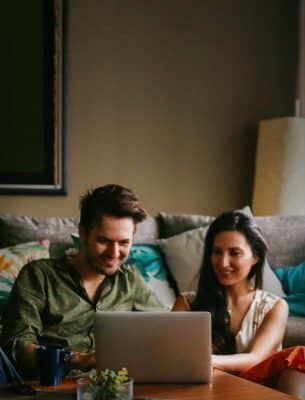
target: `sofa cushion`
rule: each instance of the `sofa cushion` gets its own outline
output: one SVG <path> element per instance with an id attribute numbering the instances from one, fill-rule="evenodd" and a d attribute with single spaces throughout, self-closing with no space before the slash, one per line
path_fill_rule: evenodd
<path id="1" fill-rule="evenodd" d="M 155 244 L 159 236 L 159 228 L 158 221 L 156 217 L 148 216 L 146 219 L 137 225 L 135 234 L 134 239 L 134 243 L 137 244 Z"/>
<path id="2" fill-rule="evenodd" d="M 275 273 L 281 282 L 282 286 L 285 291 L 286 295 L 285 299 L 288 303 L 290 315 L 296 315 L 305 316 L 305 262 L 296 265 L 279 268 L 274 268 Z"/>
<path id="3" fill-rule="evenodd" d="M 270 247 L 270 252 L 269 259 L 272 266 L 277 267 L 297 264 L 305 260 L 305 216 L 301 215 L 296 216 L 281 216 L 259 217 L 254 217 L 261 228 L 263 233 L 267 240 Z"/>
<path id="4" fill-rule="evenodd" d="M 165 256 L 167 264 L 177 284 L 178 289 L 180 293 L 191 291 L 195 289 L 197 285 L 196 278 L 202 262 L 205 236 L 206 235 L 207 227 L 200 227 L 202 228 L 193 229 L 165 239 L 159 239 L 157 242 Z"/>
<path id="5" fill-rule="evenodd" d="M 72 246 L 71 233 L 77 231 L 78 221 L 76 218 L 57 217 L 36 217 L 26 216 L 0 215 L 0 247 L 5 247 L 15 245 L 19 243 L 41 240 L 41 238 L 50 240 L 50 257 L 59 257 L 63 255 L 65 249 Z"/>
<path id="6" fill-rule="evenodd" d="M 164 212 L 160 212 L 157 217 L 159 221 L 160 227 L 160 238 L 167 238 L 184 232 L 190 230 L 201 227 L 205 227 L 209 225 L 215 218 L 211 216 L 198 215 L 186 214 L 171 214 Z"/>
<path id="7" fill-rule="evenodd" d="M 170 280 L 167 266 L 163 256 L 158 247 L 154 245 L 140 245 L 134 244 L 131 249 L 126 263 L 133 265 L 139 270 L 144 279 L 160 301 L 164 305 L 168 308 L 171 309 L 176 299 L 175 293 L 172 287 L 170 287 Z"/>
<path id="8" fill-rule="evenodd" d="M 285 297 L 285 293 L 279 280 L 273 271 L 267 259 L 266 259 L 264 264 L 263 275 L 263 289 L 267 291 L 275 294 L 281 297 Z"/>
<path id="9" fill-rule="evenodd" d="M 78 232 L 78 219 L 67 217 L 43 217 L 21 216 L 10 215 L 0 215 L 0 247 L 5 247 L 14 245 L 25 242 L 39 240 L 42 238 L 50 240 L 50 257 L 60 257 L 64 255 L 65 250 L 73 245 L 70 234 Z M 137 243 L 154 243 L 158 235 L 158 225 L 155 217 L 149 217 L 138 225 L 135 235 L 134 241 Z"/>
<path id="10" fill-rule="evenodd" d="M 305 328 L 305 319 L 304 317 L 296 316 L 289 316 L 287 326 L 283 343 L 283 346 L 286 347 L 297 345 L 305 345 L 305 334 L 304 336 Z"/>
<path id="11" fill-rule="evenodd" d="M 274 268 L 275 273 L 281 282 L 283 288 L 286 294 L 294 294 L 298 293 L 305 294 L 305 261 L 301 262 L 301 263 L 296 265 L 292 265 L 280 268 Z"/>
<path id="12" fill-rule="evenodd" d="M 28 242 L 5 248 L 0 249 L 0 315 L 6 303 L 13 285 L 20 271 L 24 265 L 33 260 L 44 258 L 49 258 L 49 240 L 41 240 L 43 241 Z"/>
<path id="13" fill-rule="evenodd" d="M 160 227 L 160 238 L 167 238 L 176 235 L 185 231 L 190 230 L 201 227 L 205 227 L 211 224 L 211 222 L 216 218 L 213 216 L 204 215 L 188 214 L 171 214 L 164 212 L 160 212 L 157 217 L 159 221 Z M 253 218 L 250 206 L 246 206 L 238 210 Z"/>
<path id="14" fill-rule="evenodd" d="M 285 298 L 288 304 L 289 308 L 289 315 L 292 316 L 301 316 L 305 317 L 305 292 L 303 293 L 288 294 Z"/>

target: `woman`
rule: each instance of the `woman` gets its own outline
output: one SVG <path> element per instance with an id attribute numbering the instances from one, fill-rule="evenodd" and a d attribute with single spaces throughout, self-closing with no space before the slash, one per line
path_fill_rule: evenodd
<path id="1" fill-rule="evenodd" d="M 261 361 L 280 349 L 284 334 L 288 316 L 288 307 L 285 301 L 275 295 L 262 290 L 262 271 L 267 249 L 267 245 L 254 220 L 240 212 L 235 211 L 222 214 L 214 220 L 207 232 L 202 266 L 199 275 L 199 280 L 196 295 L 191 305 L 191 310 L 203 310 L 211 312 L 212 319 L 213 367 L 232 373 L 238 373 Z"/>

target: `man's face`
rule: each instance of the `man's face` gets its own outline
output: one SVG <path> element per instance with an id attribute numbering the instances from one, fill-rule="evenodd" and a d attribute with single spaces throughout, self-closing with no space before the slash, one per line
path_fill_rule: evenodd
<path id="1" fill-rule="evenodd" d="M 104 215 L 97 224 L 88 231 L 80 227 L 80 237 L 82 244 L 82 251 L 85 257 L 85 261 L 92 270 L 100 274 L 106 275 L 110 275 L 114 274 L 122 263 L 127 259 L 132 243 L 135 227 L 133 219 L 129 217 L 117 217 L 109 215 Z"/>

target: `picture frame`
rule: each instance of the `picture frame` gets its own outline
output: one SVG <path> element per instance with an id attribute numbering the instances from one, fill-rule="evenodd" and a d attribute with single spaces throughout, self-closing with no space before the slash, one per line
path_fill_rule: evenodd
<path id="1" fill-rule="evenodd" d="M 2 143 L 0 155 L 0 195 L 67 195 L 66 168 L 66 148 L 64 118 L 64 41 L 65 19 L 64 0 L 50 0 L 36 1 L 18 3 L 18 9 L 16 13 L 16 2 L 5 2 L 4 11 L 4 23 L 0 29 L 1 35 L 5 37 L 6 58 L 2 70 L 7 78 L 2 95 L 5 99 L 2 126 L 6 134 Z M 15 31 L 11 28 L 15 22 Z"/>

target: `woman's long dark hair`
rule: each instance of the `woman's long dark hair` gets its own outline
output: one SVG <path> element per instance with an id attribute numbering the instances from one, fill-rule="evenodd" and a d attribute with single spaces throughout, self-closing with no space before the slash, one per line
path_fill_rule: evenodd
<path id="1" fill-rule="evenodd" d="M 202 265 L 199 274 L 198 286 L 194 300 L 191 306 L 192 310 L 211 312 L 212 320 L 212 332 L 213 354 L 231 354 L 235 353 L 235 339 L 230 330 L 230 316 L 227 310 L 227 300 L 223 288 L 218 281 L 213 269 L 211 261 L 212 252 L 216 235 L 225 231 L 237 231 L 243 234 L 251 248 L 253 255 L 257 257 L 258 261 L 252 268 L 248 276 L 249 280 L 253 279 L 255 288 L 262 288 L 262 272 L 267 250 L 267 244 L 253 218 L 249 217 L 242 212 L 234 211 L 230 211 L 222 214 L 215 219 L 210 226 L 207 232 Z"/>

